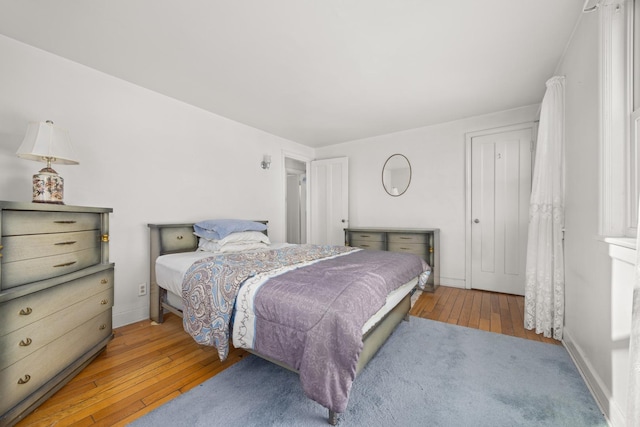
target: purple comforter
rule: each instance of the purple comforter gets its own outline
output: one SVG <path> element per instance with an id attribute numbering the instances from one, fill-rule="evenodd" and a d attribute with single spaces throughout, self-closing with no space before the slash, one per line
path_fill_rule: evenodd
<path id="1" fill-rule="evenodd" d="M 367 320 L 383 306 L 388 293 L 429 269 L 425 262 L 417 256 L 390 252 L 358 251 L 335 258 L 326 260 L 271 278 L 258 290 L 254 303 L 254 310 L 257 318 L 254 348 L 260 354 L 278 360 L 299 371 L 302 385 L 306 395 L 329 409 L 339 413 L 345 411 L 359 356 L 363 347 L 362 329 Z"/>

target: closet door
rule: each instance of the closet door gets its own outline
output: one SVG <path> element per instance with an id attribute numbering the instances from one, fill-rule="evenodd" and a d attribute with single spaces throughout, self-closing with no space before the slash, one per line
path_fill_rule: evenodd
<path id="1" fill-rule="evenodd" d="M 310 189 L 311 207 L 311 234 L 308 242 L 314 244 L 344 245 L 344 228 L 348 227 L 348 157 L 311 161 Z"/>
<path id="2" fill-rule="evenodd" d="M 527 239 L 528 235 L 529 203 L 531 188 L 533 136 L 532 126 L 522 129 L 504 130 L 473 137 L 471 141 L 472 173 L 471 194 L 471 288 L 520 295 L 524 295 Z"/>

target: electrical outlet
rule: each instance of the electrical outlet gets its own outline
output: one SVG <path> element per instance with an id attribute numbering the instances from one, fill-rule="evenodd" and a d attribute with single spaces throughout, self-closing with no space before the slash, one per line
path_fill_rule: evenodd
<path id="1" fill-rule="evenodd" d="M 139 284 L 139 288 L 138 293 L 139 296 L 143 296 L 146 295 L 147 292 L 146 283 L 141 283 L 143 284 Z"/>

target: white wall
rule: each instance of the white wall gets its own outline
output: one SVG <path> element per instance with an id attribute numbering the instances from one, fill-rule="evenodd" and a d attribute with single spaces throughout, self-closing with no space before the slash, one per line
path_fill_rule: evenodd
<path id="1" fill-rule="evenodd" d="M 441 284 L 465 288 L 465 146 L 467 133 L 537 120 L 538 104 L 517 109 L 426 127 L 316 149 L 317 158 L 327 158 L 345 156 L 349 157 L 349 226 L 439 228 L 441 252 L 440 262 Z M 412 168 L 411 183 L 406 193 L 399 197 L 390 197 L 382 187 L 382 168 L 387 158 L 394 153 L 404 154 L 409 160 Z"/>
<path id="2" fill-rule="evenodd" d="M 614 372 L 613 354 L 628 344 L 612 339 L 612 319 L 623 307 L 612 307 L 611 260 L 608 254 L 608 246 L 599 235 L 600 142 L 599 53 L 599 24 L 598 13 L 583 14 L 557 73 L 566 76 L 565 97 L 566 140 L 565 257 L 565 321 L 564 338 L 565 344 L 582 370 L 605 412 L 614 425 L 622 425 L 624 407 L 612 397 L 621 380 Z"/>
<path id="3" fill-rule="evenodd" d="M 31 177 L 43 164 L 17 158 L 15 152 L 21 143 L 28 122 L 50 120 L 69 130 L 80 164 L 76 166 L 54 166 L 65 180 L 65 202 L 69 205 L 112 207 L 110 259 L 116 263 L 114 321 L 117 326 L 148 318 L 148 297 L 137 297 L 138 283 L 148 283 L 149 256 L 147 223 L 196 221 L 201 219 L 228 217 L 270 220 L 270 237 L 275 241 L 285 241 L 284 177 L 281 150 L 313 158 L 312 149 L 210 113 L 13 40 L 0 35 L 0 181 L 0 200 L 31 201 Z M 264 154 L 271 154 L 273 162 L 269 171 L 259 167 Z"/>

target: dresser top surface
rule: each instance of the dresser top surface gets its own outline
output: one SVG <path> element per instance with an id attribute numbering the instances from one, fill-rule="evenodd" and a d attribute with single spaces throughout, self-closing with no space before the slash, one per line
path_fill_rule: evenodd
<path id="1" fill-rule="evenodd" d="M 59 204 L 43 203 L 24 202 L 4 201 L 0 201 L 0 209 L 22 210 L 35 211 L 45 211 L 52 212 L 50 211 L 69 212 L 85 212 L 106 213 L 113 212 L 113 208 L 76 206 Z"/>
<path id="2" fill-rule="evenodd" d="M 349 227 L 344 229 L 345 231 L 366 232 L 382 232 L 391 233 L 395 232 L 402 233 L 429 233 L 438 232 L 440 228 L 404 228 L 400 227 L 396 228 L 374 227 Z"/>

